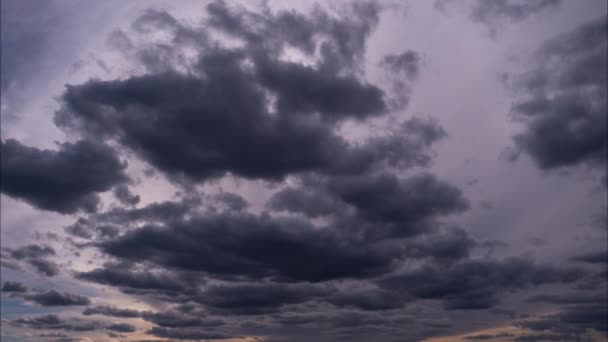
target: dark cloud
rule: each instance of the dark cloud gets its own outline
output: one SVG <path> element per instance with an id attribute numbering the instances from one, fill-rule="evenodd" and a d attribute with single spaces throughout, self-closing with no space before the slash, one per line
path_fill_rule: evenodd
<path id="1" fill-rule="evenodd" d="M 529 302 L 541 302 L 559 304 L 574 304 L 593 303 L 597 303 L 606 302 L 607 298 L 606 294 L 598 294 L 576 293 L 571 293 L 567 294 L 545 294 L 537 295 L 533 296 L 528 299 Z"/>
<path id="2" fill-rule="evenodd" d="M 16 281 L 5 281 L 1 289 L 2 292 L 13 293 L 22 293 L 27 292 L 27 288 L 23 283 Z"/>
<path id="3" fill-rule="evenodd" d="M 343 177 L 331 180 L 329 187 L 330 191 L 346 203 L 356 208 L 362 218 L 372 222 L 389 224 L 394 235 L 402 236 L 413 235 L 426 229 L 425 223 L 437 217 L 463 211 L 469 206 L 460 189 L 438 179 L 431 174 L 423 173 L 402 180 L 391 174 L 383 173 L 369 176 Z"/>
<path id="4" fill-rule="evenodd" d="M 74 143 L 63 143 L 59 145 L 59 150 L 42 150 L 32 147 L 28 147 L 13 139 L 8 139 L 1 142 L 1 192 L 9 196 L 21 199 L 38 208 L 66 214 L 82 210 L 88 212 L 95 212 L 99 203 L 98 192 L 103 192 L 118 184 L 127 180 L 127 176 L 123 172 L 126 165 L 118 158 L 113 150 L 104 145 L 89 141 L 81 141 Z"/>
<path id="5" fill-rule="evenodd" d="M 88 225 L 88 221 L 84 218 L 79 218 L 75 223 L 68 226 L 64 228 L 66 233 L 78 237 L 85 239 L 89 239 L 93 237 L 94 230 Z"/>
<path id="6" fill-rule="evenodd" d="M 418 76 L 420 69 L 420 62 L 421 58 L 420 54 L 414 51 L 407 51 L 400 54 L 389 54 L 385 56 L 380 64 L 380 66 L 386 70 L 390 80 L 391 79 L 393 96 L 390 100 L 391 104 L 394 109 L 400 109 L 407 106 L 411 93 L 411 84 Z"/>
<path id="7" fill-rule="evenodd" d="M 374 2 L 360 2 L 337 8 L 333 13 L 329 13 L 317 5 L 310 15 L 304 15 L 291 11 L 257 13 L 241 8 L 227 6 L 225 2 L 217 1 L 207 5 L 207 10 L 210 16 L 209 24 L 233 36 L 241 39 L 251 46 L 258 46 L 272 52 L 281 52 L 281 48 L 288 46 L 294 47 L 306 55 L 315 55 L 316 49 L 321 58 L 320 67 L 323 71 L 334 73 L 339 70 L 356 68 L 364 57 L 366 40 L 377 24 L 379 18 L 380 6 Z"/>
<path id="8" fill-rule="evenodd" d="M 145 332 L 149 334 L 157 337 L 184 340 L 217 340 L 233 338 L 238 338 L 238 336 L 235 336 L 211 331 L 207 329 L 203 328 L 175 328 L 153 327 Z"/>
<path id="9" fill-rule="evenodd" d="M 330 293 L 332 289 L 323 287 L 299 284 L 242 284 L 238 285 L 218 285 L 207 288 L 200 296 L 198 300 L 208 306 L 219 310 L 234 311 L 239 313 L 262 312 L 272 311 L 283 305 L 300 303 L 309 301 L 314 298 L 324 296 Z"/>
<path id="10" fill-rule="evenodd" d="M 340 205 L 338 201 L 327 194 L 320 192 L 314 191 L 314 189 L 297 188 L 287 187 L 275 193 L 267 203 L 267 207 L 277 211 L 285 211 L 295 213 L 302 213 L 309 217 L 318 217 L 336 213 Z"/>
<path id="11" fill-rule="evenodd" d="M 413 51 L 407 51 L 400 54 L 390 54 L 385 56 L 382 62 L 382 64 L 388 68 L 393 72 L 398 73 L 402 73 L 409 79 L 413 79 L 417 77 L 419 72 L 420 62 L 420 56 L 417 52 Z"/>
<path id="12" fill-rule="evenodd" d="M 89 298 L 79 295 L 71 293 L 65 292 L 61 292 L 54 290 L 49 290 L 49 291 L 24 295 L 23 298 L 27 300 L 38 304 L 44 306 L 71 306 L 75 305 L 79 306 L 84 305 L 89 305 L 91 302 Z"/>
<path id="13" fill-rule="evenodd" d="M 488 23 L 499 18 L 507 18 L 516 21 L 522 20 L 531 15 L 546 9 L 547 8 L 557 6 L 562 0 L 498 0 L 490 1 L 476 0 L 472 10 L 471 17 L 475 20 L 486 23 Z"/>
<path id="14" fill-rule="evenodd" d="M 515 90 L 527 95 L 517 100 L 512 109 L 516 118 L 526 125 L 524 131 L 514 137 L 516 145 L 524 152 L 531 156 L 542 169 L 552 169 L 584 164 L 606 170 L 608 124 L 608 114 L 606 95 L 607 89 L 606 68 L 607 52 L 607 17 L 603 16 L 580 27 L 573 31 L 550 40 L 539 50 L 538 66 L 522 76 L 516 81 Z"/>
<path id="15" fill-rule="evenodd" d="M 422 169 L 432 165 L 432 145 L 448 136 L 442 126 L 429 116 L 391 117 L 391 111 L 404 109 L 421 68 L 422 54 L 410 50 L 383 56 L 383 60 L 370 62 L 388 72 L 388 84 L 372 83 L 365 75 L 366 42 L 379 20 L 380 5 L 360 2 L 335 5 L 334 12 L 315 5 L 309 14 L 272 10 L 264 5 L 258 12 L 217 0 L 204 7 L 208 15 L 202 25 L 180 20 L 161 10 L 147 10 L 125 31 L 116 31 L 110 40 L 142 71 L 114 79 L 93 79 L 66 87 L 55 115 L 56 126 L 84 140 L 60 145 L 55 152 L 27 147 L 12 139 L 2 143 L 2 191 L 40 208 L 66 213 L 87 212 L 65 230 L 68 245 L 94 254 L 90 269 L 69 272 L 78 281 L 103 285 L 156 308 L 154 312 L 107 306 L 92 306 L 88 297 L 52 290 L 11 295 L 45 306 L 86 305 L 83 316 L 98 315 L 146 323 L 146 335 L 173 340 L 215 340 L 250 336 L 270 336 L 268 340 L 302 341 L 313 340 L 417 340 L 455 332 L 453 310 L 482 310 L 515 318 L 524 316 L 494 307 L 509 293 L 539 286 L 588 280 L 582 271 L 540 265 L 527 258 L 483 259 L 475 252 L 500 246 L 500 241 L 479 241 L 445 219 L 468 210 L 469 202 L 461 189 Z M 535 320 L 557 334 L 572 334 L 584 326 L 595 326 L 601 310 L 591 307 L 602 298 L 587 290 L 585 295 L 533 297 L 528 303 L 565 306 L 558 315 L 540 316 Z M 180 188 L 175 200 L 140 205 L 118 151 L 159 172 Z M 123 322 L 106 323 L 49 315 L 9 320 L 11 326 L 72 332 L 99 330 L 104 337 L 123 339 L 137 327 Z M 251 204 L 237 193 L 207 191 L 203 184 L 226 177 L 236 180 L 263 180 L 260 184 L 276 190 L 261 213 L 254 198 Z M 519 20 L 556 2 L 547 0 L 513 5 L 503 1 L 478 5 L 476 19 L 501 17 Z M 2 251 L 12 260 L 31 265 L 48 274 L 58 273 L 54 250 L 42 244 Z M 597 83 L 598 77 L 565 72 L 538 86 L 521 81 L 533 97 L 556 84 L 579 85 L 585 78 Z M 586 56 L 586 50 L 547 44 L 547 54 Z M 116 200 L 106 212 L 97 212 L 99 193 L 110 191 Z M 505 334 L 468 336 L 472 340 L 513 337 Z M 575 261 L 603 263 L 595 255 L 575 257 Z M 367 134 L 349 134 L 350 125 L 363 126 Z M 520 321 L 521 328 L 543 331 L 527 321 Z M 521 101 L 513 108 L 533 108 Z M 520 148 L 526 147 L 524 138 L 516 138 Z M 73 338 L 57 334 L 46 339 Z M 529 112 L 532 119 L 543 115 Z"/>
<path id="16" fill-rule="evenodd" d="M 176 277 L 173 273 L 166 271 L 154 271 L 147 268 L 136 267 L 136 265 L 125 263 L 120 264 L 107 264 L 102 268 L 97 268 L 90 271 L 76 273 L 75 276 L 80 279 L 121 288 L 128 292 L 140 290 L 158 290 L 173 295 L 186 291 L 191 285 L 186 277 Z"/>
<path id="17" fill-rule="evenodd" d="M 446 5 L 457 4 L 463 5 L 469 13 L 469 18 L 474 21 L 485 25 L 489 30 L 491 35 L 495 36 L 500 28 L 507 22 L 520 22 L 538 13 L 548 9 L 557 7 L 561 2 L 561 0 L 494 0 L 490 1 L 480 0 L 475 0 L 465 3 L 452 0 L 435 0 L 435 7 L 441 10 L 445 9 Z"/>
<path id="18" fill-rule="evenodd" d="M 76 332 L 82 332 L 93 331 L 100 328 L 100 323 L 93 321 L 86 321 L 76 318 L 64 319 L 54 314 L 45 315 L 32 317 L 24 317 L 9 321 L 9 324 L 13 326 L 27 328 L 45 330 L 60 330 Z"/>
<path id="19" fill-rule="evenodd" d="M 191 73 L 184 75 L 171 68 L 121 80 L 105 81 L 92 80 L 80 85 L 68 86 L 63 96 L 64 107 L 56 113 L 55 120 L 58 126 L 75 130 L 86 136 L 117 141 L 174 179 L 205 180 L 231 174 L 252 179 L 282 179 L 287 175 L 307 172 L 336 173 L 358 173 L 385 162 L 393 166 L 423 165 L 429 163 L 428 146 L 444 134 L 436 123 L 414 119 L 405 123 L 388 138 L 373 139 L 360 146 L 351 144 L 338 135 L 336 122 L 385 114 L 384 91 L 362 80 L 353 69 L 364 49 L 366 38 L 377 20 L 377 5 L 357 3 L 345 11 L 354 15 L 333 17 L 318 8 L 308 17 L 288 12 L 256 14 L 241 8 L 230 8 L 220 1 L 208 5 L 211 25 L 246 42 L 243 48 L 222 48 L 217 44 L 197 43 L 198 56 Z M 201 29 L 186 28 L 165 12 L 148 12 L 138 25 L 160 30 L 170 28 L 179 50 L 181 36 L 187 32 L 199 33 Z M 281 51 L 287 46 L 298 49 L 305 54 L 313 54 L 317 44 L 322 59 L 314 66 L 280 59 Z M 409 52 L 391 62 L 396 67 L 402 67 L 401 60 L 414 54 Z M 290 25 L 285 31 L 275 32 L 270 29 Z"/>
<path id="20" fill-rule="evenodd" d="M 139 203 L 140 200 L 140 196 L 138 195 L 133 194 L 126 185 L 122 184 L 117 186 L 113 189 L 113 194 L 117 200 L 124 205 L 130 206 L 134 206 Z"/>
<path id="21" fill-rule="evenodd" d="M 47 245 L 39 245 L 31 244 L 19 248 L 10 250 L 10 254 L 14 259 L 21 260 L 31 258 L 38 258 L 52 256 L 56 254 L 55 250 L 51 247 Z"/>
<path id="22" fill-rule="evenodd" d="M 240 211 L 245 210 L 249 205 L 248 201 L 239 195 L 234 193 L 222 192 L 214 198 L 231 210 Z"/>
<path id="23" fill-rule="evenodd" d="M 480 244 L 467 234 L 464 230 L 457 228 L 453 228 L 439 233 L 424 235 L 413 240 L 407 245 L 407 250 L 406 254 L 411 257 L 420 258 L 425 258 L 430 257 L 440 263 L 444 263 L 455 262 L 469 257 L 471 249 Z"/>
<path id="24" fill-rule="evenodd" d="M 561 269 L 535 264 L 528 259 L 518 258 L 512 258 L 501 261 L 489 259 L 467 260 L 443 267 L 432 265 L 425 266 L 408 272 L 386 276 L 379 283 L 382 287 L 411 294 L 416 297 L 426 299 L 441 299 L 448 310 L 460 309 L 465 310 L 485 309 L 493 307 L 498 303 L 500 294 L 506 291 L 518 290 L 549 283 L 566 283 L 575 281 L 581 278 L 582 272 L 574 270 Z"/>
<path id="25" fill-rule="evenodd" d="M 134 325 L 126 323 L 113 323 L 106 327 L 106 329 L 113 331 L 124 333 L 129 332 L 134 332 L 136 331 L 136 327 Z"/>
<path id="26" fill-rule="evenodd" d="M 532 342 L 541 341 L 572 341 L 577 339 L 578 337 L 574 335 L 570 334 L 558 334 L 560 335 L 544 333 L 546 334 L 530 334 L 518 336 L 513 339 L 513 341 L 524 341 L 524 342 L 528 341 Z"/>
<path id="27" fill-rule="evenodd" d="M 593 251 L 573 257 L 571 260 L 576 261 L 587 263 L 596 264 L 604 264 L 608 263 L 608 250 L 605 250 L 601 251 Z"/>
<path id="28" fill-rule="evenodd" d="M 175 328 L 192 327 L 216 327 L 226 325 L 226 321 L 216 318 L 203 318 L 176 311 L 166 311 L 162 312 L 143 312 L 142 317 L 145 320 L 153 323 L 161 327 Z"/>
<path id="29" fill-rule="evenodd" d="M 30 259 L 26 259 L 26 263 L 30 264 L 37 272 L 43 275 L 50 277 L 54 276 L 59 274 L 60 269 L 58 265 L 52 261 L 41 258 L 32 258 Z"/>
<path id="30" fill-rule="evenodd" d="M 201 271 L 220 277 L 248 277 L 319 281 L 343 277 L 364 277 L 385 272 L 390 269 L 397 255 L 394 250 L 340 238 L 336 233 L 328 229 L 315 229 L 307 221 L 292 219 L 273 219 L 267 216 L 233 213 L 222 213 L 196 217 L 186 220 L 172 223 L 170 227 L 148 226 L 129 232 L 115 239 L 100 243 L 101 250 L 114 257 L 137 262 L 150 262 L 161 266 L 194 271 Z M 320 268 L 310 262 L 311 258 L 320 258 L 324 260 L 324 267 Z M 110 269 L 94 271 L 100 274 L 113 273 Z"/>
<path id="31" fill-rule="evenodd" d="M 557 313 L 515 323 L 514 325 L 518 327 L 535 331 L 541 331 L 548 332 L 559 335 L 563 334 L 574 335 L 578 335 L 583 333 L 588 329 L 593 329 L 599 332 L 604 333 L 608 332 L 608 306 L 604 296 L 604 300 L 594 303 L 585 303 L 562 306 Z"/>
<path id="32" fill-rule="evenodd" d="M 140 317 L 140 312 L 136 310 L 130 309 L 123 309 L 111 306 L 97 306 L 93 307 L 88 307 L 83 311 L 83 315 L 89 316 L 90 315 L 103 315 L 112 317 L 125 318 L 133 318 Z"/>
<path id="33" fill-rule="evenodd" d="M 515 335 L 508 333 L 498 333 L 500 334 L 490 335 L 488 334 L 472 335 L 464 337 L 464 339 L 469 340 L 490 340 L 500 338 L 512 337 Z"/>
<path id="34" fill-rule="evenodd" d="M 56 276 L 59 272 L 59 267 L 52 261 L 45 259 L 56 254 L 55 250 L 51 247 L 47 245 L 39 245 L 32 244 L 14 249 L 7 249 L 11 258 L 25 262 L 34 268 L 40 274 L 48 276 Z"/>
<path id="35" fill-rule="evenodd" d="M 80 337 L 76 337 L 63 333 L 42 333 L 38 335 L 46 340 L 54 342 L 74 342 L 80 341 L 84 340 Z"/>
<path id="36" fill-rule="evenodd" d="M 405 294 L 385 290 L 371 288 L 373 289 L 351 290 L 343 290 L 328 298 L 327 301 L 332 304 L 341 307 L 348 307 L 371 311 L 394 309 L 402 307 L 410 298 Z"/>

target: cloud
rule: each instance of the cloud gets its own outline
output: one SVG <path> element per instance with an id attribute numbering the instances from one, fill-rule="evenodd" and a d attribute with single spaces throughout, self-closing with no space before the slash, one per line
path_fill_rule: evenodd
<path id="1" fill-rule="evenodd" d="M 83 84 L 68 86 L 62 97 L 64 107 L 56 113 L 55 121 L 58 126 L 70 131 L 74 130 L 87 137 L 118 142 L 175 180 L 207 180 L 230 174 L 251 179 L 279 180 L 288 175 L 309 172 L 332 173 L 357 173 L 385 162 L 393 166 L 425 165 L 431 159 L 426 153 L 430 144 L 444 134 L 436 124 L 415 119 L 409 121 L 387 139 L 372 139 L 362 146 L 354 146 L 337 134 L 337 123 L 347 120 L 359 120 L 387 113 L 383 90 L 364 81 L 353 69 L 364 50 L 366 40 L 377 19 L 377 7 L 372 4 L 356 3 L 344 10 L 353 16 L 341 15 L 335 18 L 318 9 L 308 16 L 297 15 L 291 12 L 265 13 L 263 18 L 242 8 L 228 8 L 223 2 L 213 2 L 208 7 L 211 26 L 244 40 L 245 44 L 242 48 L 227 48 L 205 41 L 193 43 L 184 37 L 206 33 L 205 29 L 187 27 L 165 12 L 148 12 L 138 19 L 136 26 L 148 30 L 166 30 L 174 37 L 177 51 L 184 44 L 197 50 L 197 63 L 183 66 L 192 71 L 186 74 L 180 73 L 177 66 L 170 63 L 162 72 L 150 70 L 142 75 L 120 80 L 101 81 L 91 80 Z M 314 65 L 282 60 L 281 53 L 289 46 L 314 59 L 314 46 L 320 51 L 319 60 Z M 401 59 L 412 56 L 413 52 L 409 52 L 388 64 L 402 68 Z M 281 34 L 271 30 L 289 24 L 289 28 Z M 419 136 L 418 128 L 423 128 L 433 136 Z M 156 52 L 146 50 L 147 56 Z"/>
<path id="2" fill-rule="evenodd" d="M 73 317 L 68 320 L 54 314 L 50 314 L 48 315 L 30 317 L 24 317 L 9 321 L 9 324 L 13 326 L 41 330 L 60 330 L 76 332 L 84 332 L 96 330 L 100 328 L 100 323 L 93 321 L 86 321 Z"/>
<path id="3" fill-rule="evenodd" d="M 92 315 L 103 315 L 112 317 L 125 318 L 134 318 L 142 316 L 139 311 L 131 309 L 124 309 L 118 308 L 111 306 L 95 306 L 93 307 L 88 307 L 83 311 L 83 315 L 87 316 Z"/>
<path id="4" fill-rule="evenodd" d="M 571 258 L 571 260 L 581 262 L 595 264 L 604 264 L 608 263 L 608 253 L 607 249 L 602 251 L 591 251 Z"/>
<path id="5" fill-rule="evenodd" d="M 317 217 L 329 215 L 335 213 L 339 208 L 339 202 L 326 194 L 320 192 L 316 192 L 312 189 L 298 188 L 287 187 L 275 193 L 268 202 L 266 206 L 271 209 L 278 211 L 285 211 L 295 213 L 302 213 L 309 217 Z"/>
<path id="6" fill-rule="evenodd" d="M 322 297 L 333 291 L 329 288 L 300 284 L 259 284 L 218 285 L 209 287 L 198 297 L 198 301 L 212 308 L 220 310 L 233 311 L 240 313 L 273 311 L 277 308 L 283 305 L 307 302 L 316 297 Z"/>
<path id="7" fill-rule="evenodd" d="M 1 290 L 2 292 L 13 293 L 22 293 L 27 292 L 27 288 L 23 283 L 16 281 L 5 281 L 3 285 Z"/>
<path id="8" fill-rule="evenodd" d="M 119 202 L 123 204 L 124 205 L 131 206 L 135 206 L 140 200 L 140 196 L 138 195 L 132 194 L 127 186 L 123 184 L 116 186 L 113 191 L 115 198 L 119 200 Z"/>
<path id="9" fill-rule="evenodd" d="M 580 270 L 557 269 L 549 266 L 537 265 L 528 259 L 520 258 L 511 258 L 499 261 L 490 259 L 466 260 L 447 266 L 428 265 L 403 273 L 389 275 L 378 281 L 382 287 L 396 291 L 402 291 L 418 298 L 442 300 L 446 309 L 451 310 L 474 310 L 491 308 L 498 303 L 500 294 L 506 291 L 521 290 L 533 286 L 554 283 L 571 283 L 581 278 L 582 274 Z"/>
<path id="10" fill-rule="evenodd" d="M 401 307 L 411 299 L 407 296 L 400 293 L 377 289 L 373 289 L 351 290 L 341 291 L 332 296 L 327 299 L 328 302 L 339 307 L 349 307 L 369 311 L 383 310 L 396 309 Z"/>
<path id="11" fill-rule="evenodd" d="M 1 159 L 2 193 L 23 200 L 39 209 L 54 211 L 65 214 L 74 213 L 80 210 L 87 212 L 95 212 L 99 204 L 98 192 L 103 192 L 128 179 L 124 172 L 126 165 L 118 158 L 113 150 L 104 145 L 89 141 L 81 141 L 74 143 L 63 143 L 59 145 L 59 150 L 42 150 L 32 147 L 28 147 L 13 139 L 8 139 L 1 142 Z"/>
<path id="12" fill-rule="evenodd" d="M 146 333 L 159 337 L 164 338 L 169 338 L 183 340 L 203 340 L 201 339 L 217 340 L 233 338 L 237 338 L 238 336 L 224 334 L 207 330 L 204 328 L 172 328 L 154 327 L 146 331 Z"/>
<path id="13" fill-rule="evenodd" d="M 175 328 L 192 327 L 216 327 L 226 325 L 226 321 L 216 318 L 203 318 L 176 311 L 152 312 L 146 312 L 142 313 L 142 318 L 147 321 L 151 322 L 161 327 Z"/>
<path id="14" fill-rule="evenodd" d="M 480 23 L 487 27 L 491 36 L 495 37 L 499 29 L 508 23 L 514 23 L 522 21 L 534 15 L 549 9 L 557 7 L 562 1 L 560 0 L 495 0 L 491 1 L 477 0 L 466 2 L 459 2 L 452 0 L 435 0 L 435 7 L 442 11 L 446 9 L 447 5 L 457 4 L 466 8 L 469 17 L 472 21 Z"/>
<path id="15" fill-rule="evenodd" d="M 31 258 L 38 258 L 52 256 L 56 254 L 55 250 L 51 247 L 47 245 L 37 245 L 31 244 L 15 249 L 10 249 L 10 253 L 11 257 L 15 259 L 20 260 Z"/>
<path id="16" fill-rule="evenodd" d="M 16 260 L 23 261 L 31 266 L 39 273 L 50 277 L 59 274 L 59 268 L 56 263 L 46 259 L 56 254 L 54 249 L 47 245 L 39 245 L 31 244 L 15 249 L 7 248 L 10 257 Z"/>
<path id="17" fill-rule="evenodd" d="M 54 276 L 58 274 L 60 270 L 58 265 L 52 261 L 40 258 L 32 258 L 25 261 L 32 266 L 39 274 L 45 275 L 49 277 Z"/>
<path id="18" fill-rule="evenodd" d="M 246 209 L 249 205 L 248 201 L 239 195 L 234 193 L 226 192 L 222 192 L 214 198 L 227 207 L 232 210 L 238 211 L 242 211 Z"/>
<path id="19" fill-rule="evenodd" d="M 515 81 L 515 90 L 526 95 L 517 99 L 512 109 L 515 118 L 524 124 L 524 131 L 513 138 L 517 147 L 530 156 L 540 168 L 548 170 L 579 165 L 587 165 L 605 170 L 607 150 L 606 136 L 608 135 L 606 88 L 607 30 L 608 19 L 604 16 L 585 24 L 570 32 L 547 41 L 538 52 L 538 65 Z"/>
<path id="20" fill-rule="evenodd" d="M 414 235 L 425 229 L 425 222 L 440 216 L 461 212 L 467 209 L 469 205 L 460 189 L 438 179 L 433 174 L 421 173 L 402 180 L 392 174 L 382 173 L 369 176 L 344 177 L 332 179 L 328 185 L 329 191 L 346 203 L 356 208 L 360 216 L 364 219 L 371 222 L 390 225 L 391 233 L 398 236 Z"/>
<path id="21" fill-rule="evenodd" d="M 113 331 L 124 333 L 129 332 L 134 332 L 136 331 L 136 327 L 134 325 L 126 323 L 111 323 L 106 329 Z"/>
<path id="22" fill-rule="evenodd" d="M 605 334 L 608 330 L 608 324 L 606 319 L 608 316 L 608 309 L 605 298 L 603 301 L 592 303 L 582 303 L 562 306 L 557 313 L 543 316 L 528 320 L 524 320 L 514 323 L 515 326 L 534 331 L 540 331 L 557 335 L 566 335 L 575 336 L 583 333 L 590 329 L 600 332 Z"/>
<path id="23" fill-rule="evenodd" d="M 189 285 L 187 279 L 177 278 L 173 273 L 164 271 L 157 272 L 139 269 L 128 263 L 120 264 L 107 264 L 102 268 L 98 268 L 85 272 L 76 273 L 75 276 L 80 279 L 101 284 L 109 285 L 125 289 L 126 291 L 149 290 L 159 290 L 171 294 L 179 293 L 186 290 Z"/>
<path id="24" fill-rule="evenodd" d="M 476 335 L 472 335 L 464 337 L 464 339 L 469 340 L 490 340 L 500 338 L 512 337 L 515 335 L 508 333 L 500 333 L 498 334 L 492 335 L 484 334 Z"/>
<path id="25" fill-rule="evenodd" d="M 109 255 L 125 260 L 136 262 L 148 262 L 161 266 L 193 271 L 201 271 L 218 277 L 231 277 L 266 278 L 319 281 L 340 277 L 363 277 L 384 272 L 391 268 L 393 259 L 397 256 L 393 251 L 380 249 L 372 245 L 342 240 L 331 230 L 316 230 L 305 221 L 294 219 L 273 219 L 267 216 L 226 212 L 193 217 L 179 222 L 171 222 L 168 227 L 150 225 L 128 232 L 117 238 L 100 243 L 100 249 Z M 309 263 L 311 257 L 326 259 L 323 269 Z"/>
<path id="26" fill-rule="evenodd" d="M 38 304 L 44 306 L 74 306 L 89 305 L 91 302 L 89 298 L 79 295 L 71 293 L 65 292 L 61 292 L 54 290 L 49 290 L 49 291 L 37 293 L 23 295 L 23 298 L 27 300 Z"/>

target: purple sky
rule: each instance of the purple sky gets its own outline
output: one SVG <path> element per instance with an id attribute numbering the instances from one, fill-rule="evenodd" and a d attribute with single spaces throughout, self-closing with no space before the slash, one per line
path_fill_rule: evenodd
<path id="1" fill-rule="evenodd" d="M 2 341 L 479 341 L 607 341 L 607 222 L 606 157 L 608 150 L 607 76 L 607 6 L 605 1 L 519 0 L 465 0 L 348 2 L 268 1 L 35 1 L 1 0 L 1 56 L 1 331 Z"/>

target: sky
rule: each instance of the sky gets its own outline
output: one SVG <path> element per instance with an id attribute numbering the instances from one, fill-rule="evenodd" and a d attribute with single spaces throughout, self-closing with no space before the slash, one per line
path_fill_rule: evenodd
<path id="1" fill-rule="evenodd" d="M 608 341 L 608 208 L 607 189 L 608 121 L 607 96 L 608 5 L 603 0 L 483 0 L 337 1 L 1 0 L 0 301 L 2 341 L 232 341 L 236 342 L 363 341 Z"/>

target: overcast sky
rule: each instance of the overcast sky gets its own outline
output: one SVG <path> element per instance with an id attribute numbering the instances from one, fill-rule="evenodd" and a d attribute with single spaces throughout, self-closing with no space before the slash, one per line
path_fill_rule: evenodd
<path id="1" fill-rule="evenodd" d="M 607 96 L 607 3 L 603 0 L 518 0 L 309 1 L 1 0 L 1 341 L 382 341 L 608 341 L 607 283 L 608 250 L 607 185 L 608 123 Z"/>

